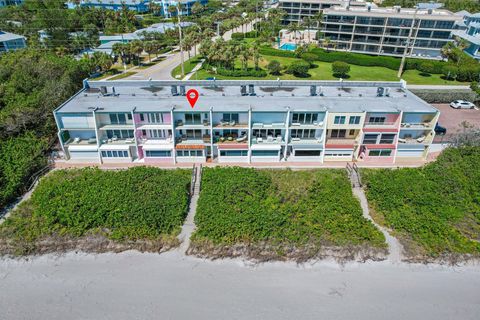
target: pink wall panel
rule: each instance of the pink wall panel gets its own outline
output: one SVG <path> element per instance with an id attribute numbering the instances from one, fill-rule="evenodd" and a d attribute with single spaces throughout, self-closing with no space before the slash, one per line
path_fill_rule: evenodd
<path id="1" fill-rule="evenodd" d="M 173 123 L 171 121 L 171 114 L 169 113 L 163 113 L 163 119 L 165 124 L 169 124 Z"/>

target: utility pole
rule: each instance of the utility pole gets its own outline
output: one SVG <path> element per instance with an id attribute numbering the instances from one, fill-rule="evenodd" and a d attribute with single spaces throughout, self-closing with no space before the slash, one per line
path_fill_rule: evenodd
<path id="1" fill-rule="evenodd" d="M 416 18 L 418 9 L 418 6 L 415 6 L 415 10 L 412 23 L 407 40 L 404 52 L 402 58 L 399 70 L 397 76 L 399 78 L 401 78 L 403 71 L 406 59 L 406 58 L 409 48 L 414 27 L 415 27 Z"/>
<path id="2" fill-rule="evenodd" d="M 180 48 L 181 64 L 181 72 L 182 80 L 185 75 L 184 70 L 184 60 L 183 47 L 182 32 L 180 14 L 180 9 L 181 3 L 179 2 L 176 9 L 177 9 L 178 28 L 179 32 L 179 44 Z"/>

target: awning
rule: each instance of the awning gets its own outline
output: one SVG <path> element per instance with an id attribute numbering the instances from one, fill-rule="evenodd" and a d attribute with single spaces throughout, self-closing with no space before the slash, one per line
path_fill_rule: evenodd
<path id="1" fill-rule="evenodd" d="M 133 145 L 121 144 L 104 144 L 100 146 L 100 150 L 129 150 L 130 146 L 135 146 L 132 144 Z"/>
<path id="2" fill-rule="evenodd" d="M 254 150 L 280 150 L 282 145 L 278 144 L 265 144 L 261 143 L 263 144 L 255 144 L 251 146 L 251 149 Z"/>
<path id="3" fill-rule="evenodd" d="M 187 144 L 178 144 L 176 147 L 176 149 L 193 149 L 197 150 L 201 149 L 201 150 L 205 149 L 205 146 L 203 145 Z"/>
<path id="4" fill-rule="evenodd" d="M 233 143 L 229 144 L 227 143 L 217 144 L 218 149 L 223 150 L 248 150 L 248 144 L 237 144 Z"/>
<path id="5" fill-rule="evenodd" d="M 96 145 L 68 145 L 68 150 L 71 151 L 98 151 L 98 149 Z"/>

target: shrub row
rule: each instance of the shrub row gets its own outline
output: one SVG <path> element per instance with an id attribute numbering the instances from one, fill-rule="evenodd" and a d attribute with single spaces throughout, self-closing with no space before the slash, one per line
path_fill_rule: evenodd
<path id="1" fill-rule="evenodd" d="M 259 34 L 255 31 L 250 31 L 248 32 L 243 33 L 239 32 L 233 33 L 232 34 L 231 38 L 234 40 L 241 40 L 245 38 L 256 38 L 258 35 Z"/>
<path id="2" fill-rule="evenodd" d="M 217 74 L 224 76 L 237 77 L 259 77 L 259 78 L 267 76 L 267 72 L 264 70 L 247 69 L 247 70 L 238 69 L 232 70 L 221 68 L 216 68 Z"/>
<path id="3" fill-rule="evenodd" d="M 477 101 L 477 94 L 472 91 L 467 89 L 465 90 L 432 90 L 424 89 L 420 90 L 416 89 L 413 89 L 412 92 L 419 97 L 429 103 L 449 103 L 455 100 L 462 100 Z"/>

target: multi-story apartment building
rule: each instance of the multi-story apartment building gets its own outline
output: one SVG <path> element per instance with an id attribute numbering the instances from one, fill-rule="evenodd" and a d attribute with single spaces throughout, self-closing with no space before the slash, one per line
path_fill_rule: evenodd
<path id="1" fill-rule="evenodd" d="M 0 54 L 3 52 L 11 51 L 21 49 L 26 47 L 26 38 L 23 36 L 10 33 L 6 32 L 0 30 Z"/>
<path id="2" fill-rule="evenodd" d="M 454 36 L 465 40 L 469 45 L 464 49 L 464 53 L 465 52 L 474 58 L 480 60 L 480 13 L 472 14 L 466 11 L 462 11 L 455 13 L 459 16 L 462 17 L 462 21 L 458 23 L 459 29 L 454 31 L 453 34 Z"/>
<path id="3" fill-rule="evenodd" d="M 147 12 L 149 9 L 148 4 L 149 0 L 81 0 L 77 3 L 76 1 L 68 1 L 66 5 L 70 8 L 75 8 L 78 4 L 81 7 L 90 7 L 106 9 L 110 10 L 114 10 L 116 11 L 125 8 L 141 13 Z"/>
<path id="4" fill-rule="evenodd" d="M 399 162 L 403 159 L 425 159 L 435 134 L 434 129 L 440 113 L 436 109 L 407 90 L 405 82 L 281 81 L 152 81 L 85 81 L 83 89 L 54 111 L 61 146 L 68 161 L 97 162 L 180 163 L 185 162 L 229 162 L 242 163 L 296 161 L 320 163 L 327 161 L 359 161 L 383 164 Z M 199 91 L 199 100 L 192 109 L 184 95 L 190 88 Z"/>
<path id="5" fill-rule="evenodd" d="M 335 6 L 358 6 L 362 7 L 366 6 L 366 2 L 361 1 L 345 0 L 279 0 L 278 8 L 284 10 L 286 14 L 283 19 L 282 23 L 286 25 L 292 23 L 300 23 L 307 17 L 314 18 L 321 10 Z M 313 25 L 311 27 L 318 27 L 318 23 L 317 26 Z"/>
<path id="6" fill-rule="evenodd" d="M 208 0 L 153 0 L 153 3 L 155 3 L 160 6 L 162 15 L 165 17 L 170 18 L 177 15 L 175 13 L 171 13 L 168 8 L 171 6 L 177 6 L 179 2 L 181 4 L 181 8 L 180 15 L 189 15 L 192 13 L 191 10 L 193 6 L 196 2 L 198 2 L 202 5 L 206 5 L 208 2 Z"/>
<path id="7" fill-rule="evenodd" d="M 372 54 L 396 56 L 402 56 L 407 49 L 406 54 L 411 57 L 434 58 L 441 59 L 441 49 L 448 41 L 453 41 L 452 32 L 456 27 L 456 23 L 462 19 L 448 10 L 434 9 L 421 9 L 394 7 L 386 8 L 375 8 L 367 5 L 366 7 L 345 7 L 335 6 L 324 10 L 322 31 L 324 38 L 329 38 L 334 44 L 334 49 Z"/>
<path id="8" fill-rule="evenodd" d="M 0 0 L 0 7 L 2 7 L 12 5 L 18 5 L 23 4 L 24 0 Z"/>

